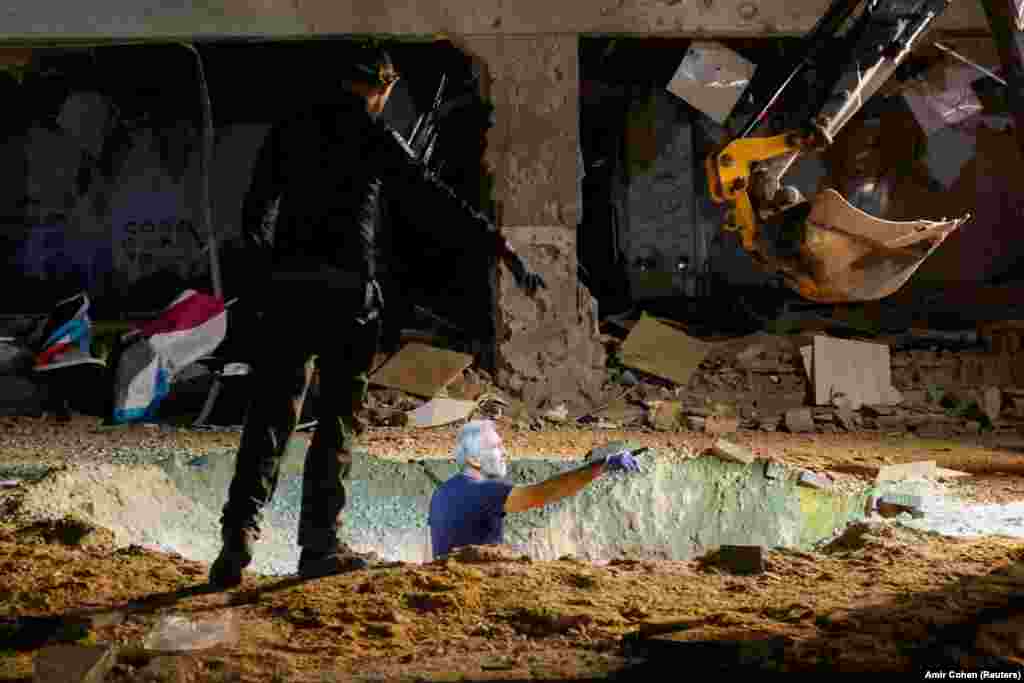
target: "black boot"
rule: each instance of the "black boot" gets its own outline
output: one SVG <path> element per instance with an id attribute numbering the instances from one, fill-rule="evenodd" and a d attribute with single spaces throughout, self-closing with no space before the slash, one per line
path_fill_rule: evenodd
<path id="1" fill-rule="evenodd" d="M 373 563 L 379 561 L 379 557 L 374 553 L 357 553 L 346 544 L 340 543 L 327 549 L 303 548 L 299 558 L 298 572 L 301 577 L 306 579 L 346 573 L 370 568 Z"/>
<path id="2" fill-rule="evenodd" d="M 258 538 L 258 530 L 251 527 L 244 527 L 240 529 L 222 529 L 223 546 L 219 555 L 211 567 L 209 581 L 211 586 L 220 589 L 232 588 L 241 584 L 243 571 L 252 561 L 254 545 Z"/>

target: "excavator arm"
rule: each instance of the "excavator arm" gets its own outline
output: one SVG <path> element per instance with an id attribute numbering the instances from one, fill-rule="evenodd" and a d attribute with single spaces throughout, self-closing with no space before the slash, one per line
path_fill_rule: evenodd
<path id="1" fill-rule="evenodd" d="M 889 221 L 876 218 L 851 205 L 836 190 L 826 189 L 808 202 L 795 187 L 783 185 L 783 176 L 800 157 L 821 152 L 896 70 L 951 0 L 835 0 L 805 40 L 799 55 L 784 69 L 756 74 L 725 126 L 737 132 L 727 144 L 714 151 L 705 161 L 711 199 L 727 207 L 723 229 L 738 233 L 742 247 L 766 268 L 782 275 L 788 286 L 810 300 L 822 303 L 870 301 L 890 295 L 902 287 L 924 261 L 968 216 L 942 221 Z M 759 137 L 752 134 L 766 127 L 767 118 L 780 110 L 796 123 L 783 134 Z"/>

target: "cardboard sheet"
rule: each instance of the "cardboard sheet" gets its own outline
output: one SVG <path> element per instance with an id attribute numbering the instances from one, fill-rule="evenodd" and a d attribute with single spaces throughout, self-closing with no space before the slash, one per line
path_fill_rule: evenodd
<path id="1" fill-rule="evenodd" d="M 473 356 L 438 348 L 419 343 L 409 343 L 370 376 L 370 382 L 376 385 L 400 390 L 424 398 L 433 398 L 439 391 L 450 383 L 472 364 Z"/>
<path id="2" fill-rule="evenodd" d="M 631 331 L 621 348 L 623 363 L 627 366 L 673 382 L 680 385 L 687 385 L 692 374 L 713 347 L 712 344 L 693 338 L 678 330 L 659 322 L 645 313 Z"/>

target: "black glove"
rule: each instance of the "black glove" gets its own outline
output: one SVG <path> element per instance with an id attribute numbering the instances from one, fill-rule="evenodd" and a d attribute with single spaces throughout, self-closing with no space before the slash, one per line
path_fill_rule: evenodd
<path id="1" fill-rule="evenodd" d="M 506 261 L 516 280 L 518 286 L 532 296 L 539 288 L 547 289 L 546 284 L 540 275 L 529 270 L 521 257 L 515 253 L 510 253 L 506 255 Z"/>

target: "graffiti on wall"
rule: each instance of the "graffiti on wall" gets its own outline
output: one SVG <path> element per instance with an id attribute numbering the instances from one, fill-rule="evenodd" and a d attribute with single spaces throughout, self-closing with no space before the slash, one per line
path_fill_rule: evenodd
<path id="1" fill-rule="evenodd" d="M 127 192 L 111 211 L 113 244 L 117 269 L 131 282 L 168 269 L 185 277 L 191 266 L 191 258 L 198 247 L 194 237 L 195 229 L 179 191 L 172 190 L 161 192 Z"/>
<path id="2" fill-rule="evenodd" d="M 189 219 L 169 217 L 160 219 L 145 219 L 129 221 L 122 225 L 119 230 L 120 240 L 118 245 L 119 265 L 126 268 L 135 278 L 143 277 L 163 269 L 175 270 L 184 275 L 187 259 L 194 243 L 195 227 Z"/>

